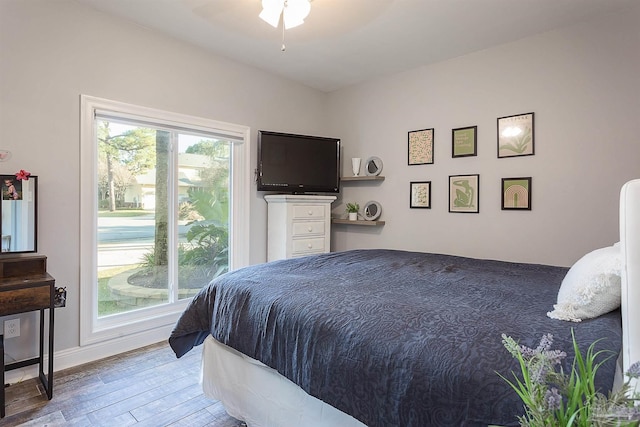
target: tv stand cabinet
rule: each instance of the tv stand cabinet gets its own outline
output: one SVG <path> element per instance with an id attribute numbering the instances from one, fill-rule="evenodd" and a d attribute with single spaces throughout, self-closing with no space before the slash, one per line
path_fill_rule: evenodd
<path id="1" fill-rule="evenodd" d="M 268 212 L 267 239 L 268 247 L 267 260 L 272 261 L 280 259 L 299 257 L 309 255 L 330 252 L 331 203 L 336 200 L 336 196 L 298 195 L 283 194 L 281 195 L 268 195 L 264 197 L 268 205 Z"/>

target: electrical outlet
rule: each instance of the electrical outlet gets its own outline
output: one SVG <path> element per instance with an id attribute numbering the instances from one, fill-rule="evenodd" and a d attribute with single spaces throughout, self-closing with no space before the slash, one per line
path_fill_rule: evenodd
<path id="1" fill-rule="evenodd" d="M 11 338 L 20 336 L 20 318 L 5 320 L 4 323 L 4 338 Z"/>

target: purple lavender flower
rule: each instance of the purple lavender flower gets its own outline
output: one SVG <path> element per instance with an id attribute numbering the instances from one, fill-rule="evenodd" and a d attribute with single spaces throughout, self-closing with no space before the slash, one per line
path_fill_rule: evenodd
<path id="1" fill-rule="evenodd" d="M 523 345 L 519 345 L 519 351 L 525 360 L 529 360 L 536 356 L 537 354 L 536 350 L 535 350 Z"/>
<path id="2" fill-rule="evenodd" d="M 537 348 L 536 349 L 537 352 L 540 353 L 544 351 L 548 351 L 550 348 L 553 342 L 553 335 L 551 334 L 547 334 L 543 335 Z"/>
<path id="3" fill-rule="evenodd" d="M 529 366 L 529 373 L 531 381 L 538 384 L 545 384 L 545 383 L 549 369 L 547 365 L 543 363 L 536 363 Z"/>
<path id="4" fill-rule="evenodd" d="M 544 398 L 544 404 L 546 408 L 550 411 L 554 411 L 560 409 L 562 401 L 562 397 L 559 393 L 557 388 L 554 387 L 546 391 Z"/>
<path id="5" fill-rule="evenodd" d="M 640 361 L 637 361 L 631 365 L 626 373 L 627 376 L 631 378 L 640 378 Z"/>
<path id="6" fill-rule="evenodd" d="M 559 365 L 562 361 L 567 355 L 564 351 L 558 350 L 547 350 L 543 352 L 543 357 L 549 362 L 551 366 Z"/>

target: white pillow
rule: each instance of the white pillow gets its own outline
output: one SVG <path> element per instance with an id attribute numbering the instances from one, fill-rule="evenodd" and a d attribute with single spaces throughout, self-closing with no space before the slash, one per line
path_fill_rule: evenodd
<path id="1" fill-rule="evenodd" d="M 558 293 L 557 304 L 553 306 L 554 310 L 547 313 L 548 317 L 555 319 L 578 322 L 584 319 L 593 318 L 609 312 L 621 306 L 621 258 L 619 244 L 595 250 L 585 255 L 572 266 L 563 280 Z"/>

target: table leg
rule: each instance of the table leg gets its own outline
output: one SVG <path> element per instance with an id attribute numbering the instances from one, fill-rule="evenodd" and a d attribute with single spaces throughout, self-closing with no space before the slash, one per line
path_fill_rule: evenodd
<path id="1" fill-rule="evenodd" d="M 54 314 L 55 310 L 53 304 L 49 310 L 49 339 L 48 362 L 48 388 L 47 395 L 49 400 L 52 400 L 53 387 L 54 353 Z"/>
<path id="2" fill-rule="evenodd" d="M 4 336 L 0 334 L 0 352 L 2 359 L 0 366 L 0 377 L 1 381 L 0 386 L 0 419 L 5 417 L 5 378 L 4 355 Z"/>

